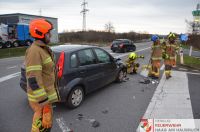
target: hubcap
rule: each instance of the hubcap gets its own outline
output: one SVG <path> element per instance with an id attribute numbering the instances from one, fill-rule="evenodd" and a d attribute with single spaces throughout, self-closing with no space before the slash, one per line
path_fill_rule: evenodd
<path id="1" fill-rule="evenodd" d="M 11 47 L 10 43 L 7 43 L 7 47 Z"/>
<path id="2" fill-rule="evenodd" d="M 16 41 L 14 44 L 15 47 L 18 47 L 18 43 Z"/>
<path id="3" fill-rule="evenodd" d="M 27 41 L 27 45 L 30 46 L 31 44 L 31 42 L 29 41 Z"/>
<path id="4" fill-rule="evenodd" d="M 79 89 L 78 89 L 74 91 L 72 95 L 72 103 L 74 106 L 78 106 L 82 101 L 83 97 L 83 94 L 81 90 Z"/>

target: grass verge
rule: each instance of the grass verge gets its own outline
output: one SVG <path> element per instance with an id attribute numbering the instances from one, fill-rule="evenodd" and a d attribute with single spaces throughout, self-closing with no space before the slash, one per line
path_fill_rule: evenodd
<path id="1" fill-rule="evenodd" d="M 177 59 L 177 63 L 180 65 L 186 66 L 192 68 L 199 69 L 200 71 L 200 58 L 196 58 L 191 56 L 185 55 L 184 56 L 184 64 L 180 64 L 180 58 L 178 55 Z"/>
<path id="2" fill-rule="evenodd" d="M 0 59 L 5 58 L 15 57 L 24 56 L 25 54 L 25 52 L 28 47 L 29 46 L 22 46 L 24 47 L 12 48 L 8 48 L 0 49 Z M 52 43 L 50 44 L 48 45 L 50 46 L 60 45 L 63 43 Z"/>

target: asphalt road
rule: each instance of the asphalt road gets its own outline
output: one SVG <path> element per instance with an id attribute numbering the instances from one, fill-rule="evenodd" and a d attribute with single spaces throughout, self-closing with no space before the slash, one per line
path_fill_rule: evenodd
<path id="1" fill-rule="evenodd" d="M 54 123 L 53 127 L 52 132 L 66 132 L 70 129 L 76 132 L 134 132 L 137 128 L 141 119 L 145 112 L 151 99 L 158 84 L 142 84 L 138 82 L 144 78 L 138 74 L 136 75 L 128 75 L 129 79 L 127 82 L 119 83 L 114 83 L 107 86 L 91 94 L 86 97 L 83 103 L 79 108 L 72 110 L 67 109 L 64 103 L 54 104 Z M 20 75 L 19 77 L 20 67 L 23 61 L 23 56 L 18 58 L 2 59 L 0 61 L 0 132 L 27 132 L 31 130 L 32 117 L 33 113 L 28 104 L 26 95 L 20 88 L 19 83 Z M 141 43 L 136 44 L 138 54 L 145 56 L 145 59 L 141 59 L 138 61 L 142 64 L 147 64 L 150 56 L 150 50 L 151 42 Z M 128 53 L 112 53 L 108 47 L 104 47 L 104 49 L 111 53 L 115 57 L 119 57 L 124 59 Z"/>

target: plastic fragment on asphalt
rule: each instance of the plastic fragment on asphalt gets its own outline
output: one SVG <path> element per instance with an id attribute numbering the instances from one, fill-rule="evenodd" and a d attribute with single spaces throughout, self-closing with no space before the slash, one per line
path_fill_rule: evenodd
<path id="1" fill-rule="evenodd" d="M 143 78 L 145 79 L 139 81 L 139 83 L 146 84 L 148 84 L 152 82 L 148 79 Z"/>
<path id="2" fill-rule="evenodd" d="M 124 77 L 122 81 L 125 82 L 129 80 L 129 78 L 128 77 Z"/>
<path id="3" fill-rule="evenodd" d="M 139 83 L 146 84 L 151 84 L 149 83 L 154 84 L 158 84 L 159 82 L 159 81 L 148 78 L 143 78 L 143 80 L 140 80 Z"/>
<path id="4" fill-rule="evenodd" d="M 103 110 L 102 112 L 103 114 L 107 114 L 108 112 L 107 108 L 106 110 Z"/>
<path id="5" fill-rule="evenodd" d="M 95 128 L 100 126 L 100 123 L 98 121 L 94 120 L 92 123 L 92 127 L 94 127 Z"/>
<path id="6" fill-rule="evenodd" d="M 83 118 L 83 114 L 78 114 L 78 116 L 77 120 L 81 121 L 84 117 Z"/>

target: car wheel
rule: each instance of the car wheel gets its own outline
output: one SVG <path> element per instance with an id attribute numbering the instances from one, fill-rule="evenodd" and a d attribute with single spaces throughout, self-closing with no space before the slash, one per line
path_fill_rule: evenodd
<path id="1" fill-rule="evenodd" d="M 123 51 L 123 53 L 126 53 L 127 52 L 127 48 L 124 48 Z"/>
<path id="2" fill-rule="evenodd" d="M 136 51 L 136 47 L 133 47 L 133 51 Z"/>
<path id="3" fill-rule="evenodd" d="M 18 47 L 19 46 L 19 42 L 18 41 L 14 41 L 13 44 L 14 47 Z"/>
<path id="4" fill-rule="evenodd" d="M 3 43 L 1 41 L 0 43 L 0 49 L 4 48 L 3 47 Z"/>
<path id="5" fill-rule="evenodd" d="M 82 87 L 78 86 L 77 86 L 73 88 L 70 93 L 67 99 L 67 106 L 72 109 L 76 108 L 81 105 L 81 104 L 83 101 L 84 97 L 84 93 Z"/>
<path id="6" fill-rule="evenodd" d="M 120 70 L 117 76 L 116 81 L 117 82 L 122 82 L 124 77 L 124 73 L 123 70 Z"/>
<path id="7" fill-rule="evenodd" d="M 9 41 L 8 40 L 5 44 L 6 48 L 10 48 L 11 46 L 11 42 Z"/>

